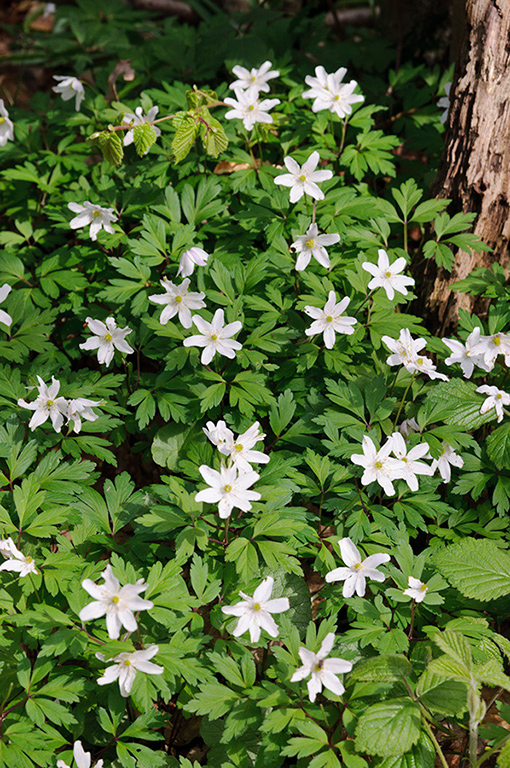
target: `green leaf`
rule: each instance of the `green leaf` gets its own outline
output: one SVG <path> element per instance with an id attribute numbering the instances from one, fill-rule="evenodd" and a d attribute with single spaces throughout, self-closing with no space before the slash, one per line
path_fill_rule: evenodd
<path id="1" fill-rule="evenodd" d="M 118 166 L 122 164 L 123 157 L 124 155 L 123 144 L 118 131 L 103 131 L 94 134 L 89 137 L 89 141 L 98 145 L 104 157 L 109 163 L 112 166 Z"/>
<path id="2" fill-rule="evenodd" d="M 434 768 L 435 764 L 436 754 L 435 749 L 427 735 L 423 731 L 417 744 L 413 746 L 411 750 L 405 754 L 386 758 L 373 764 L 373 768 Z"/>
<path id="3" fill-rule="evenodd" d="M 293 418 L 296 408 L 292 391 L 287 388 L 283 393 L 278 396 L 277 403 L 272 403 L 269 414 L 269 420 L 272 431 L 278 437 Z"/>
<path id="4" fill-rule="evenodd" d="M 461 716 L 467 708 L 467 683 L 457 680 L 445 680 L 443 676 L 437 675 L 432 672 L 429 665 L 421 675 L 415 690 L 416 695 L 418 696 L 421 703 L 429 710 L 448 716 Z"/>
<path id="5" fill-rule="evenodd" d="M 432 637 L 433 640 L 443 652 L 452 658 L 460 664 L 464 665 L 469 672 L 472 665 L 472 656 L 470 647 L 468 641 L 461 633 L 452 631 L 436 632 Z"/>
<path id="6" fill-rule="evenodd" d="M 506 469 L 510 464 L 510 422 L 507 422 L 493 431 L 489 436 L 486 443 L 487 451 L 488 456 L 498 469 Z"/>
<path id="7" fill-rule="evenodd" d="M 482 425 L 495 418 L 494 409 L 484 415 L 480 415 L 480 409 L 483 403 L 483 397 L 476 390 L 476 384 L 460 379 L 453 379 L 448 382 L 441 382 L 429 390 L 425 401 L 437 407 L 436 418 L 442 418 L 447 424 L 471 430 L 477 429 Z"/>
<path id="8" fill-rule="evenodd" d="M 208 124 L 206 126 L 201 120 L 200 125 L 200 137 L 206 153 L 216 158 L 219 154 L 227 149 L 228 145 L 228 138 L 222 125 L 216 118 L 212 117 L 208 111 L 204 109 L 200 114 L 201 118 Z"/>
<path id="9" fill-rule="evenodd" d="M 436 565 L 443 576 L 466 597 L 486 601 L 493 600 L 503 595 L 510 593 L 510 554 L 505 550 L 499 548 L 493 540 L 467 538 L 457 543 L 452 545 L 436 555 L 434 559 Z"/>
<path id="10" fill-rule="evenodd" d="M 484 684 L 505 689 L 506 691 L 510 691 L 510 677 L 504 674 L 502 668 L 501 663 L 495 659 L 491 659 L 484 664 L 475 666 L 473 673 L 474 677 Z"/>
<path id="11" fill-rule="evenodd" d="M 225 686 L 218 683 L 207 683 L 202 685 L 200 691 L 195 694 L 194 698 L 183 707 L 186 711 L 193 712 L 199 715 L 206 715 L 212 720 L 219 718 L 226 714 L 240 697 L 238 693 Z"/>
<path id="12" fill-rule="evenodd" d="M 194 425 L 190 426 L 183 424 L 168 424 L 157 432 L 154 438 L 151 448 L 152 459 L 160 466 L 168 468 L 172 471 L 176 471 L 183 456 L 183 449 L 189 442 L 192 435 L 196 436 L 197 431 Z"/>
<path id="13" fill-rule="evenodd" d="M 176 132 L 172 142 L 172 149 L 176 161 L 178 162 L 184 159 L 190 151 L 198 132 L 198 127 L 194 119 L 189 112 L 178 112 L 172 120 L 172 125 L 176 128 Z"/>
<path id="14" fill-rule="evenodd" d="M 391 757 L 407 752 L 417 743 L 420 736 L 421 724 L 421 718 L 419 709 L 416 704 L 409 699 L 401 698 L 378 703 L 369 707 L 360 717 L 355 732 L 355 743 L 357 751 L 384 757 Z"/>
<path id="15" fill-rule="evenodd" d="M 133 127 L 133 136 L 135 148 L 140 158 L 147 153 L 152 145 L 154 144 L 157 138 L 156 133 L 152 125 L 146 122 L 137 125 Z"/>
<path id="16" fill-rule="evenodd" d="M 411 675 L 413 671 L 412 665 L 404 656 L 395 654 L 375 657 L 360 662 L 353 670 L 349 679 L 364 681 L 395 681 Z"/>

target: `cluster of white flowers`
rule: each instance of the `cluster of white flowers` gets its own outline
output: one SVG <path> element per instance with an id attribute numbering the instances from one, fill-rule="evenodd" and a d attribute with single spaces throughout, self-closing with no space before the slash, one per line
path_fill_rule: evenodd
<path id="1" fill-rule="evenodd" d="M 29 428 L 33 431 L 36 427 L 45 423 L 49 417 L 55 431 L 60 432 L 66 418 L 68 424 L 72 422 L 74 432 L 79 434 L 82 424 L 82 420 L 93 421 L 99 417 L 91 408 L 101 405 L 101 401 L 95 401 L 84 398 L 68 399 L 58 395 L 60 388 L 60 382 L 53 377 L 51 385 L 46 385 L 41 377 L 37 376 L 40 385 L 33 387 L 27 387 L 27 389 L 37 389 L 38 395 L 35 401 L 27 402 L 23 398 L 18 399 L 18 405 L 34 411 L 29 423 Z"/>
<path id="2" fill-rule="evenodd" d="M 199 502 L 218 503 L 218 515 L 224 519 L 229 517 L 233 508 L 238 508 L 242 511 L 249 511 L 252 507 L 251 502 L 260 500 L 261 496 L 258 492 L 249 490 L 259 478 L 259 474 L 252 469 L 251 463 L 269 463 L 269 457 L 261 451 L 254 450 L 254 446 L 266 437 L 260 430 L 259 423 L 255 422 L 250 428 L 236 438 L 224 421 L 220 420 L 217 424 L 208 421 L 204 431 L 208 438 L 218 449 L 220 453 L 228 458 L 228 466 L 222 463 L 219 472 L 206 465 L 200 465 L 199 470 L 204 480 L 210 487 L 198 492 L 194 499 Z"/>
<path id="3" fill-rule="evenodd" d="M 269 111 L 282 102 L 278 99 L 267 99 L 259 100 L 260 92 L 269 92 L 270 88 L 268 81 L 279 76 L 279 71 L 271 69 L 272 65 L 270 61 L 266 61 L 260 67 L 249 70 L 239 65 L 233 66 L 233 73 L 239 78 L 230 85 L 235 94 L 235 98 L 228 97 L 224 99 L 224 103 L 232 108 L 225 115 L 226 119 L 241 119 L 245 128 L 251 131 L 256 123 L 272 123 L 273 119 Z"/>
<path id="4" fill-rule="evenodd" d="M 426 475 L 431 476 L 434 472 L 431 465 L 426 464 L 419 459 L 430 458 L 428 444 L 424 442 L 417 445 L 408 451 L 404 438 L 400 432 L 395 432 L 387 438 L 386 442 L 378 451 L 370 436 L 364 435 L 362 442 L 363 454 L 354 454 L 350 457 L 352 462 L 363 467 L 364 471 L 361 481 L 365 486 L 372 482 L 377 482 L 383 489 L 387 495 L 394 495 L 395 491 L 392 480 L 403 479 L 412 491 L 418 490 L 419 485 L 417 475 Z"/>
<path id="5" fill-rule="evenodd" d="M 470 378 L 476 365 L 486 372 L 492 371 L 499 355 L 503 355 L 506 367 L 510 365 L 510 335 L 501 332 L 486 336 L 480 335 L 480 328 L 476 327 L 467 338 L 464 346 L 460 341 L 443 338 L 443 342 L 450 348 L 453 354 L 445 360 L 446 364 L 451 365 L 455 363 L 460 363 L 465 378 Z"/>

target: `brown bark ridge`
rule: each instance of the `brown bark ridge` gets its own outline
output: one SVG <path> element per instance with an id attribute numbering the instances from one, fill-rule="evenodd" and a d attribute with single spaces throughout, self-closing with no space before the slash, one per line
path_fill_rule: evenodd
<path id="1" fill-rule="evenodd" d="M 467 276 L 477 267 L 487 267 L 496 261 L 506 268 L 509 262 L 510 206 L 510 0 L 466 0 L 464 41 L 456 64 L 453 84 L 450 95 L 451 103 L 444 149 L 433 191 L 438 197 L 451 199 L 450 214 L 458 212 L 475 212 L 477 217 L 473 232 L 493 248 L 493 252 L 457 252 L 451 274 L 428 261 L 421 288 L 420 308 L 432 331 L 445 333 L 456 327 L 459 307 L 483 315 L 487 309 L 487 301 L 449 290 L 450 284 Z"/>

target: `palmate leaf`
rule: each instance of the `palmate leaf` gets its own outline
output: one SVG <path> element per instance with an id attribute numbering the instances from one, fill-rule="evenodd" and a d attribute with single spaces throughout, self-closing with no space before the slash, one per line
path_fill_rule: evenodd
<path id="1" fill-rule="evenodd" d="M 394 757 L 406 753 L 417 743 L 420 736 L 421 724 L 421 716 L 418 706 L 408 698 L 400 698 L 378 703 L 368 708 L 359 719 L 355 734 L 357 751 L 384 757 Z"/>
<path id="2" fill-rule="evenodd" d="M 485 539 L 476 540 L 471 538 L 467 538 L 438 553 L 435 558 L 435 564 L 444 577 L 466 597 L 475 598 L 483 601 L 492 600 L 510 593 L 510 553 L 498 547 L 494 541 Z"/>

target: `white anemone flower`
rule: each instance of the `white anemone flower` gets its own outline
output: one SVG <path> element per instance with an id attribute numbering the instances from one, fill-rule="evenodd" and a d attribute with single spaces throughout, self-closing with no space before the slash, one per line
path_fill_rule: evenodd
<path id="1" fill-rule="evenodd" d="M 476 365 L 486 371 L 490 371 L 495 363 L 490 366 L 485 362 L 485 347 L 481 348 L 480 328 L 476 327 L 469 335 L 466 340 L 465 345 L 458 340 L 443 338 L 443 343 L 450 349 L 452 353 L 445 361 L 445 365 L 452 365 L 459 362 L 465 378 L 470 378 Z"/>
<path id="2" fill-rule="evenodd" d="M 200 266 L 205 266 L 209 258 L 209 254 L 201 248 L 193 247 L 181 254 L 177 276 L 181 275 L 183 278 L 191 276 L 194 271 L 195 265 Z"/>
<path id="3" fill-rule="evenodd" d="M 114 234 L 114 230 L 111 223 L 118 220 L 113 208 L 105 208 L 85 200 L 83 204 L 73 203 L 75 202 L 68 203 L 68 208 L 74 213 L 78 214 L 69 222 L 69 226 L 73 229 L 78 229 L 90 225 L 89 234 L 91 240 L 96 241 L 98 233 L 103 228 L 108 234 Z"/>
<path id="4" fill-rule="evenodd" d="M 312 108 L 313 112 L 328 110 L 340 118 L 344 118 L 352 113 L 352 105 L 364 101 L 364 97 L 353 93 L 358 84 L 354 79 L 347 83 L 341 82 L 347 72 L 347 68 L 341 67 L 334 73 L 329 74 L 320 66 L 315 69 L 316 77 L 306 76 L 305 83 L 311 87 L 301 95 L 305 99 L 311 98 L 315 99 Z"/>
<path id="5" fill-rule="evenodd" d="M 239 65 L 233 67 L 232 72 L 238 79 L 230 84 L 230 89 L 255 90 L 265 92 L 269 92 L 270 88 L 268 81 L 279 76 L 280 71 L 271 69 L 272 65 L 271 61 L 266 61 L 258 68 L 252 68 L 251 70 Z"/>
<path id="6" fill-rule="evenodd" d="M 13 122 L 10 120 L 8 111 L 4 105 L 4 101 L 0 98 L 0 147 L 6 146 L 7 142 L 14 140 L 14 129 Z"/>
<path id="7" fill-rule="evenodd" d="M 75 741 L 73 748 L 73 755 L 76 768 L 90 768 L 91 764 L 91 753 L 85 752 L 80 741 Z M 63 760 L 57 760 L 57 768 L 70 768 Z M 103 760 L 101 759 L 95 763 L 94 768 L 103 768 Z"/>
<path id="8" fill-rule="evenodd" d="M 249 429 L 235 438 L 231 430 L 226 429 L 224 433 L 225 438 L 218 447 L 219 451 L 228 457 L 241 474 L 252 471 L 251 463 L 269 463 L 270 457 L 262 452 L 254 449 L 255 444 L 264 439 L 265 434 L 261 432 L 259 422 L 255 422 Z"/>
<path id="9" fill-rule="evenodd" d="M 142 105 L 135 108 L 135 114 L 131 113 L 126 113 L 123 118 L 123 124 L 131 125 L 134 127 L 146 123 L 150 123 L 155 120 L 160 108 L 156 106 L 149 109 L 147 115 L 144 115 Z M 125 132 L 123 143 L 125 147 L 133 143 L 134 139 L 134 133 L 132 129 Z M 152 127 L 157 138 L 161 135 L 161 131 L 157 125 L 153 125 Z M 148 148 L 145 153 L 145 155 L 148 151 Z"/>
<path id="10" fill-rule="evenodd" d="M 411 597 L 414 601 L 418 603 L 423 601 L 425 597 L 428 587 L 427 585 L 418 579 L 411 576 L 408 576 L 408 582 L 409 588 L 405 589 L 403 592 L 404 595 Z"/>
<path id="11" fill-rule="evenodd" d="M 341 696 L 345 690 L 342 682 L 338 679 L 338 675 L 350 672 L 352 668 L 352 663 L 340 658 L 327 658 L 333 647 L 335 637 L 334 633 L 328 633 L 325 638 L 318 653 L 313 653 L 304 647 L 300 647 L 298 652 L 303 665 L 295 671 L 291 678 L 290 682 L 297 682 L 311 676 L 307 684 L 310 702 L 314 702 L 318 693 L 322 691 L 323 686 L 334 694 Z"/>
<path id="12" fill-rule="evenodd" d="M 88 351 L 97 349 L 98 353 L 98 362 L 109 366 L 114 356 L 115 349 L 125 354 L 132 354 L 134 351 L 125 340 L 125 336 L 133 331 L 129 327 L 121 328 L 117 328 L 115 319 L 112 317 L 108 317 L 105 323 L 87 316 L 86 321 L 89 328 L 94 335 L 90 337 L 83 343 L 79 345 L 80 349 Z"/>
<path id="13" fill-rule="evenodd" d="M 222 610 L 225 614 L 239 617 L 239 621 L 232 634 L 237 638 L 249 630 L 250 636 L 250 641 L 254 643 L 259 641 L 262 628 L 273 638 L 277 637 L 279 633 L 278 627 L 271 614 L 284 612 L 290 608 L 289 598 L 282 598 L 270 599 L 274 582 L 273 577 L 267 577 L 255 590 L 252 597 L 239 590 L 239 595 L 244 599 L 233 606 L 223 606 Z"/>
<path id="14" fill-rule="evenodd" d="M 389 438 L 384 445 L 378 451 L 371 438 L 365 435 L 362 441 L 362 446 L 363 454 L 354 454 L 350 457 L 352 462 L 363 467 L 364 471 L 361 480 L 363 486 L 375 481 L 379 483 L 387 495 L 394 495 L 395 491 L 392 480 L 397 479 L 402 477 L 402 471 L 400 462 L 396 459 L 390 457 L 393 447 L 393 441 Z"/>
<path id="15" fill-rule="evenodd" d="M 232 432 L 226 425 L 225 421 L 219 420 L 216 425 L 213 421 L 208 421 L 205 428 L 202 429 L 212 444 L 219 447 L 227 440 L 235 440 Z"/>
<path id="16" fill-rule="evenodd" d="M 64 422 L 64 415 L 67 415 L 68 409 L 68 401 L 62 397 L 57 397 L 60 387 L 60 382 L 52 376 L 52 382 L 48 387 L 44 382 L 40 376 L 36 376 L 39 382 L 38 391 L 38 396 L 34 402 L 28 402 L 23 399 L 18 399 L 19 406 L 35 411 L 29 423 L 29 427 L 32 431 L 38 426 L 42 425 L 50 417 L 54 431 L 60 432 Z"/>
<path id="17" fill-rule="evenodd" d="M 401 469 L 402 473 L 402 477 L 412 491 L 418 491 L 419 485 L 416 475 L 422 475 L 431 476 L 435 473 L 433 467 L 419 460 L 423 458 L 430 458 L 429 447 L 426 442 L 419 444 L 408 450 L 404 438 L 400 432 L 394 432 L 390 439 L 393 441 L 393 452 L 396 457 L 402 464 Z"/>
<path id="18" fill-rule="evenodd" d="M 406 266 L 406 261 L 404 257 L 400 257 L 390 264 L 388 255 L 384 249 L 378 249 L 378 261 L 377 265 L 370 262 L 363 262 L 362 267 L 371 274 L 373 275 L 373 279 L 368 283 L 368 287 L 371 291 L 381 286 L 386 292 L 387 296 L 390 301 L 394 300 L 395 291 L 407 296 L 408 291 L 406 286 L 413 286 L 415 283 L 414 279 L 401 274 Z"/>
<path id="19" fill-rule="evenodd" d="M 236 466 L 227 467 L 222 464 L 219 472 L 206 465 L 200 465 L 199 470 L 204 480 L 210 487 L 198 492 L 195 496 L 196 502 L 218 503 L 218 511 L 220 518 L 225 519 L 229 517 L 233 508 L 238 508 L 244 511 L 249 511 L 252 507 L 251 502 L 260 500 L 261 494 L 255 491 L 249 490 L 252 485 L 259 480 L 259 476 L 255 471 L 239 472 Z"/>
<path id="20" fill-rule="evenodd" d="M 131 691 L 137 672 L 138 671 L 148 674 L 163 674 L 164 668 L 149 661 L 152 658 L 158 653 L 159 649 L 158 645 L 153 645 L 146 649 L 133 652 L 124 652 L 119 654 L 111 659 L 106 660 L 103 654 L 99 652 L 94 655 L 102 661 L 112 661 L 116 662 L 114 665 L 107 667 L 102 677 L 97 680 L 98 685 L 105 685 L 113 682 L 118 679 L 119 681 L 120 692 L 123 697 L 128 697 Z"/>
<path id="21" fill-rule="evenodd" d="M 510 405 L 510 395 L 494 386 L 484 385 L 477 388 L 475 392 L 488 395 L 488 396 L 484 401 L 480 409 L 480 414 L 483 415 L 493 408 L 495 408 L 497 416 L 497 421 L 498 423 L 502 421 L 504 414 L 504 406 Z"/>
<path id="22" fill-rule="evenodd" d="M 331 266 L 329 257 L 326 250 L 326 246 L 334 245 L 340 241 L 340 235 L 336 233 L 318 235 L 318 226 L 313 222 L 304 235 L 298 236 L 297 240 L 292 243 L 291 248 L 295 250 L 298 255 L 295 267 L 296 271 L 302 271 L 307 267 L 312 257 L 322 266 L 328 270 Z"/>
<path id="23" fill-rule="evenodd" d="M 422 373 L 427 375 L 431 379 L 440 379 L 445 381 L 449 381 L 449 377 L 437 371 L 435 366 L 430 358 L 419 355 L 409 361 L 407 365 L 405 366 L 410 373 Z"/>
<path id="24" fill-rule="evenodd" d="M 163 278 L 160 282 L 161 286 L 167 291 L 163 294 L 157 294 L 149 296 L 149 300 L 160 305 L 165 305 L 161 313 L 159 321 L 162 325 L 167 324 L 169 320 L 177 314 L 179 321 L 186 330 L 192 326 L 192 318 L 191 311 L 199 310 L 206 306 L 204 301 L 205 293 L 201 292 L 192 292 L 188 291 L 190 282 L 189 278 L 184 279 L 178 287 L 172 282 Z"/>
<path id="25" fill-rule="evenodd" d="M 305 332 L 306 336 L 312 336 L 316 334 L 323 333 L 324 342 L 327 349 L 332 349 L 335 343 L 336 333 L 350 335 L 355 332 L 353 326 L 357 321 L 354 317 L 342 316 L 350 302 L 350 297 L 344 297 L 338 304 L 336 301 L 336 295 L 334 291 L 330 291 L 328 295 L 328 300 L 322 309 L 311 306 L 305 306 L 305 313 L 315 320 Z"/>
<path id="26" fill-rule="evenodd" d="M 405 420 L 400 424 L 399 430 L 402 435 L 406 438 L 412 433 L 421 432 L 421 429 L 417 421 L 412 417 Z"/>
<path id="27" fill-rule="evenodd" d="M 101 405 L 101 401 L 95 401 L 84 398 L 76 398 L 69 401 L 66 415 L 69 423 L 71 421 L 74 423 L 73 430 L 76 434 L 80 432 L 82 424 L 82 420 L 90 421 L 94 421 L 100 417 L 91 408 Z"/>
<path id="28" fill-rule="evenodd" d="M 485 369 L 490 371 L 494 366 L 496 359 L 500 354 L 504 356 L 506 366 L 510 366 L 510 335 L 499 332 L 489 336 L 480 336 L 478 343 L 474 348 L 473 352 L 482 356 L 485 365 Z"/>
<path id="29" fill-rule="evenodd" d="M 191 336 L 182 342 L 185 347 L 193 346 L 204 347 L 201 357 L 202 364 L 207 365 L 211 362 L 216 352 L 231 359 L 235 358 L 236 352 L 242 348 L 242 344 L 231 338 L 232 336 L 240 331 L 243 325 L 239 320 L 224 326 L 224 313 L 223 309 L 217 309 L 211 322 L 206 321 L 198 315 L 193 315 L 192 319 L 200 334 Z"/>
<path id="30" fill-rule="evenodd" d="M 442 446 L 441 454 L 439 458 L 432 461 L 431 468 L 435 471 L 437 469 L 444 482 L 449 482 L 451 478 L 451 466 L 462 468 L 464 464 L 464 460 L 455 451 L 452 446 L 443 441 Z"/>
<path id="31" fill-rule="evenodd" d="M 20 577 L 24 577 L 31 573 L 38 574 L 33 558 L 30 556 L 24 556 L 14 543 L 11 537 L 0 542 L 0 552 L 7 560 L 0 565 L 0 571 L 8 571 L 17 572 Z"/>
<path id="32" fill-rule="evenodd" d="M 84 622 L 106 615 L 106 624 L 109 637 L 113 639 L 119 638 L 122 625 L 129 632 L 136 631 L 138 625 L 134 615 L 134 612 L 153 608 L 153 602 L 139 597 L 139 594 L 147 589 L 148 585 L 144 583 L 144 578 L 140 579 L 134 584 L 127 584 L 121 587 L 119 581 L 113 574 L 111 566 L 108 564 L 100 577 L 105 580 L 103 585 L 96 585 L 91 579 L 84 579 L 81 586 L 94 598 L 94 602 L 87 604 L 79 613 L 80 620 Z"/>
<path id="33" fill-rule="evenodd" d="M 0 287 L 0 304 L 4 301 L 12 290 L 12 287 L 6 283 Z M 12 325 L 13 321 L 11 316 L 5 311 L 0 309 L 0 322 L 8 326 Z"/>
<path id="34" fill-rule="evenodd" d="M 414 339 L 411 335 L 409 329 L 405 328 L 400 330 L 399 338 L 396 340 L 386 335 L 382 336 L 382 340 L 384 343 L 393 354 L 388 357 L 386 363 L 391 366 L 403 365 L 407 368 L 410 362 L 414 360 L 418 354 L 426 345 L 426 341 L 422 338 Z"/>
<path id="35" fill-rule="evenodd" d="M 282 185 L 290 188 L 290 202 L 295 203 L 306 193 L 316 200 L 320 200 L 324 199 L 324 192 L 318 187 L 318 183 L 331 179 L 333 175 L 332 171 L 328 170 L 315 170 L 319 162 L 320 158 L 319 152 L 313 151 L 305 163 L 301 166 L 291 157 L 284 157 L 284 163 L 289 173 L 280 175 L 274 178 L 274 183 L 278 185 Z"/>
<path id="36" fill-rule="evenodd" d="M 242 120 L 244 127 L 248 130 L 252 130 L 256 123 L 264 123 L 269 124 L 273 122 L 273 118 L 268 112 L 282 102 L 278 99 L 265 99 L 260 102 L 258 91 L 251 89 L 247 90 L 235 89 L 235 98 L 227 97 L 224 99 L 224 103 L 233 108 L 225 113 L 225 119 L 232 119 L 236 118 Z"/>
<path id="37" fill-rule="evenodd" d="M 75 99 L 75 110 L 80 112 L 81 103 L 85 97 L 85 93 L 83 83 L 77 78 L 73 76 L 52 76 L 59 83 L 51 89 L 52 91 L 61 95 L 63 101 L 67 101 L 73 98 Z"/>
<path id="38" fill-rule="evenodd" d="M 360 552 L 349 537 L 339 540 L 341 555 L 346 567 L 339 567 L 327 573 L 325 577 L 326 582 L 344 581 L 343 594 L 344 598 L 351 598 L 355 592 L 359 596 L 364 597 L 366 589 L 366 578 L 381 582 L 385 580 L 385 575 L 376 568 L 382 564 L 391 560 L 390 555 L 383 553 L 377 553 L 362 560 Z"/>

